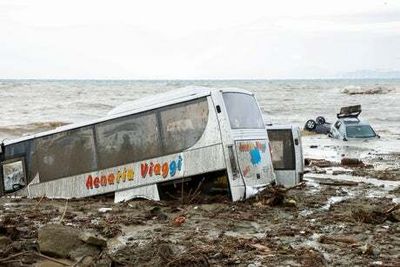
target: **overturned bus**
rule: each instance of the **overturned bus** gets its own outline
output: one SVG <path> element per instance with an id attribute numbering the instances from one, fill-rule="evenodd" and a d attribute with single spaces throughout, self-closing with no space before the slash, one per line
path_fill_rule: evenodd
<path id="1" fill-rule="evenodd" d="M 269 147 L 269 143 L 259 106 L 253 94 L 242 89 L 214 89 L 198 87 L 190 87 L 148 97 L 117 107 L 105 117 L 88 123 L 67 125 L 53 130 L 9 141 L 4 141 L 1 145 L 0 160 L 0 195 L 15 195 L 31 197 L 67 198 L 79 198 L 115 192 L 115 201 L 122 201 L 138 197 L 157 200 L 166 198 L 185 185 L 188 191 L 201 186 L 206 189 L 224 191 L 235 201 L 245 199 L 275 180 Z"/>

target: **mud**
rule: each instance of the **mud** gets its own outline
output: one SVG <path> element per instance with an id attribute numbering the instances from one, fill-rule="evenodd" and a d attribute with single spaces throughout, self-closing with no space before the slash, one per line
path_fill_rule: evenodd
<path id="1" fill-rule="evenodd" d="M 400 266 L 400 224 L 391 214 L 399 207 L 393 200 L 400 195 L 395 186 L 386 192 L 384 188 L 362 183 L 349 186 L 327 185 L 329 180 L 307 178 L 305 184 L 288 190 L 272 186 L 256 198 L 242 202 L 232 203 L 227 199 L 208 204 L 182 204 L 178 202 L 157 202 L 138 200 L 120 204 L 114 204 L 111 198 L 106 197 L 71 201 L 42 199 L 12 199 L 4 198 L 0 200 L 0 235 L 6 239 L 0 253 L 0 265 L 5 266 L 26 266 L 50 261 L 54 263 L 63 260 L 65 264 L 80 266 L 228 266 L 325 266 L 366 266 L 371 265 Z M 41 255 L 37 240 L 39 229 L 48 224 L 59 224 L 75 228 L 80 231 L 94 233 L 105 238 L 107 243 L 97 255 L 80 259 L 44 259 Z"/>
<path id="2" fill-rule="evenodd" d="M 269 187 L 255 198 L 235 203 L 224 197 L 186 199 L 163 202 L 138 200 L 115 204 L 112 197 L 106 196 L 75 200 L 26 199 L 0 198 L 0 266 L 204 266 L 400 266 L 400 181 L 397 167 L 399 154 L 367 154 L 363 158 L 342 161 L 336 158 L 315 159 L 309 158 L 303 183 L 293 188 Z M 66 253 L 63 259 L 41 250 L 41 242 L 57 241 L 57 235 L 45 235 L 47 240 L 37 239 L 48 224 L 55 224 L 75 233 L 75 252 Z"/>

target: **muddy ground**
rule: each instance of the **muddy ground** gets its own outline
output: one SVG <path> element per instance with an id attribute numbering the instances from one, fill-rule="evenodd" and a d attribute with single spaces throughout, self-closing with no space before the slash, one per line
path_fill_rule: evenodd
<path id="1" fill-rule="evenodd" d="M 212 266 L 392 266 L 400 266 L 400 211 L 398 204 L 400 200 L 400 178 L 398 170 L 393 167 L 383 170 L 369 163 L 347 165 L 337 162 L 309 161 L 304 183 L 289 190 L 272 187 L 256 198 L 244 202 L 232 203 L 224 197 L 205 200 L 185 198 L 185 203 L 179 200 L 167 202 L 157 202 L 138 200 L 115 204 L 112 198 L 101 197 L 78 200 L 22 199 L 0 198 L 0 266 Z M 393 160 L 393 154 L 388 160 Z"/>

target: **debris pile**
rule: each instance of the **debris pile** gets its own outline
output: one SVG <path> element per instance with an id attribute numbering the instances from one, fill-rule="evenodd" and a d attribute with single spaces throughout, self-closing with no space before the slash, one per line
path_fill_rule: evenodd
<path id="1" fill-rule="evenodd" d="M 217 201 L 209 203 L 195 202 L 189 203 L 176 200 L 161 202 L 138 200 L 115 204 L 111 198 L 90 198 L 77 200 L 19 199 L 0 198 L 0 266 L 19 266 L 52 264 L 56 266 L 231 266 L 318 266 L 347 265 L 351 262 L 361 266 L 367 266 L 378 260 L 388 266 L 398 266 L 400 261 L 396 244 L 400 241 L 398 234 L 400 230 L 400 208 L 390 198 L 384 197 L 369 198 L 364 196 L 371 191 L 384 189 L 361 183 L 327 180 L 321 181 L 308 181 L 293 187 L 270 186 L 254 197 L 242 202 Z M 400 197 L 397 189 L 389 192 L 395 197 Z M 351 192 L 358 192 L 362 197 L 352 197 Z M 330 209 L 324 208 L 329 203 Z"/>
<path id="2" fill-rule="evenodd" d="M 394 215 L 393 217 L 393 212 L 399 209 L 400 209 L 400 205 L 398 204 L 397 204 L 392 207 L 384 211 L 382 211 L 381 207 L 368 206 L 363 208 L 359 208 L 354 210 L 352 210 L 352 215 L 354 219 L 358 222 L 374 224 L 381 224 L 387 220 L 395 222 L 399 222 L 398 217 L 397 219 Z"/>

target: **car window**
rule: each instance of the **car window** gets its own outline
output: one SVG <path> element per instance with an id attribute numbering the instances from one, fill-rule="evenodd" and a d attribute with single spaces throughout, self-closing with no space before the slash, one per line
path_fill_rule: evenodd
<path id="1" fill-rule="evenodd" d="M 376 135 L 373 129 L 368 125 L 356 125 L 352 126 L 347 126 L 346 129 L 346 134 L 348 138 L 364 138 L 375 137 Z"/>

